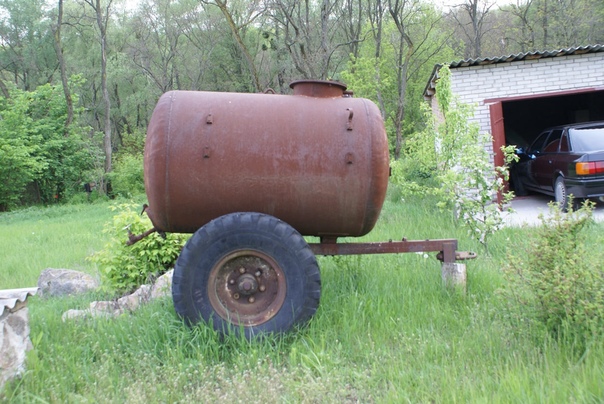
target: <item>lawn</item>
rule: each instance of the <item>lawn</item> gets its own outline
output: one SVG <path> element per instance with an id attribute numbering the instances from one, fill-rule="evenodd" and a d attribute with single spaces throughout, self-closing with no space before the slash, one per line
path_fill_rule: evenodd
<path id="1" fill-rule="evenodd" d="M 445 289 L 441 283 L 440 264 L 433 255 L 415 254 L 319 258 L 323 288 L 320 308 L 309 326 L 289 334 L 251 342 L 233 337 L 222 338 L 204 323 L 189 329 L 176 315 L 170 299 L 158 300 L 133 313 L 116 318 L 61 322 L 61 314 L 70 308 L 84 308 L 100 294 L 49 300 L 32 298 L 29 303 L 34 350 L 30 351 L 24 376 L 5 387 L 0 399 L 11 402 L 86 403 L 233 402 L 258 403 L 321 402 L 437 402 L 519 403 L 602 402 L 604 398 L 604 341 L 594 340 L 586 351 L 578 352 L 570 345 L 545 336 L 539 340 L 512 327 L 501 314 L 505 305 L 496 290 L 505 282 L 501 272 L 513 253 L 520 254 L 534 228 L 505 228 L 492 237 L 488 255 L 447 212 L 439 211 L 430 199 L 413 198 L 404 200 L 391 192 L 375 229 L 365 240 L 458 238 L 460 250 L 475 250 L 480 257 L 467 263 L 468 276 L 467 293 Z M 33 208 L 0 216 L 0 241 L 2 248 L 1 288 L 35 286 L 37 275 L 46 267 L 72 268 L 96 273 L 85 257 L 103 246 L 102 225 L 112 217 L 107 204 Z M 599 248 L 602 224 L 592 224 L 588 230 L 595 248 Z"/>

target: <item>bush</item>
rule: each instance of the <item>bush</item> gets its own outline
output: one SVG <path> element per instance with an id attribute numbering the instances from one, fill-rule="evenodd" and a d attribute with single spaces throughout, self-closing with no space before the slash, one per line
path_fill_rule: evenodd
<path id="1" fill-rule="evenodd" d="M 490 237 L 503 227 L 504 221 L 500 205 L 496 200 L 497 194 L 502 196 L 501 205 L 505 206 L 511 199 L 513 195 L 504 189 L 504 180 L 508 180 L 508 165 L 514 158 L 513 147 L 502 147 L 506 163 L 500 167 L 494 167 L 490 155 L 485 146 L 493 142 L 491 136 L 481 132 L 478 123 L 471 121 L 474 114 L 474 106 L 462 102 L 451 90 L 450 69 L 444 65 L 440 70 L 437 85 L 439 111 L 442 113 L 442 119 L 436 119 L 431 109 L 426 107 L 424 113 L 427 124 L 423 131 L 416 133 L 407 139 L 402 160 L 391 165 L 392 169 L 392 181 L 400 186 L 402 194 L 416 194 L 433 195 L 441 208 L 452 209 L 460 224 L 466 227 L 470 235 L 482 244 L 487 252 Z"/>
<path id="2" fill-rule="evenodd" d="M 108 176 L 109 181 L 111 182 L 112 192 L 116 195 L 127 198 L 144 193 L 145 191 L 144 180 L 144 170 L 143 155 L 138 155 L 124 154 L 117 159 L 114 165 L 113 170 Z"/>
<path id="3" fill-rule="evenodd" d="M 519 331 L 523 331 L 524 325 L 536 326 L 554 337 L 576 342 L 582 347 L 592 338 L 604 334 L 604 272 L 601 266 L 603 256 L 598 249 L 587 250 L 585 229 L 591 221 L 592 204 L 586 202 L 581 209 L 564 214 L 557 205 L 550 203 L 550 217 L 541 216 L 542 226 L 536 229 L 535 237 L 517 256 L 511 258 L 505 272 L 507 283 L 500 292 L 506 301 L 508 319 Z"/>
<path id="4" fill-rule="evenodd" d="M 93 168 L 95 151 L 86 140 L 87 129 L 78 123 L 80 110 L 76 109 L 73 123 L 69 128 L 65 127 L 67 111 L 62 87 L 46 84 L 33 91 L 25 91 L 12 88 L 8 99 L 0 97 L 0 184 L 0 210 L 8 210 L 22 204 L 42 203 L 47 204 L 60 201 L 79 188 L 80 181 Z M 78 104 L 75 95 L 74 103 Z"/>
<path id="5" fill-rule="evenodd" d="M 88 258 L 99 265 L 103 287 L 107 290 L 122 293 L 130 292 L 141 285 L 152 281 L 173 266 L 189 235 L 175 234 L 166 234 L 164 239 L 159 233 L 153 233 L 132 246 L 127 246 L 128 232 L 138 235 L 152 228 L 152 224 L 148 217 L 139 214 L 140 206 L 133 203 L 114 205 L 111 209 L 118 212 L 111 222 L 107 223 L 103 231 L 111 235 L 111 239 L 100 252 Z"/>

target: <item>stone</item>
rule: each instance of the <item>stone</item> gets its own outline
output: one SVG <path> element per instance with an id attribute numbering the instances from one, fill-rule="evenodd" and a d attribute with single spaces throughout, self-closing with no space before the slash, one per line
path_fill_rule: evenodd
<path id="1" fill-rule="evenodd" d="M 21 374 L 24 370 L 26 356 L 26 352 L 32 348 L 32 344 L 30 338 L 30 332 L 27 302 L 28 297 L 36 294 L 38 288 L 27 288 L 23 289 L 0 290 L 0 390 L 7 381 Z"/>
<path id="2" fill-rule="evenodd" d="M 91 303 L 89 309 L 85 310 L 69 310 L 62 315 L 63 321 L 89 317 L 115 317 L 120 315 L 127 311 L 133 311 L 137 309 L 142 305 L 154 299 L 165 297 L 170 295 L 172 282 L 173 270 L 172 270 L 159 277 L 153 285 L 143 285 L 131 294 L 122 297 L 115 301 L 96 301 Z"/>
<path id="3" fill-rule="evenodd" d="M 151 299 L 155 299 L 160 298 L 167 297 L 171 295 L 172 280 L 174 270 L 172 269 L 161 276 L 157 279 L 152 288 L 151 293 Z"/>
<path id="4" fill-rule="evenodd" d="M 101 316 L 108 317 L 114 317 L 122 314 L 123 310 L 119 306 L 118 302 L 114 301 L 95 301 L 90 304 L 89 311 L 91 315 L 97 317 Z"/>
<path id="5" fill-rule="evenodd" d="M 38 281 L 39 294 L 45 297 L 54 296 L 74 295 L 84 293 L 98 289 L 99 283 L 97 279 L 90 275 L 82 272 L 65 269 L 58 269 L 46 268 L 41 274 Z"/>
<path id="6" fill-rule="evenodd" d="M 117 300 L 118 305 L 121 309 L 126 310 L 133 311 L 139 308 L 140 305 L 149 301 L 151 294 L 151 285 L 143 285 L 133 293 L 129 295 L 125 296 Z"/>

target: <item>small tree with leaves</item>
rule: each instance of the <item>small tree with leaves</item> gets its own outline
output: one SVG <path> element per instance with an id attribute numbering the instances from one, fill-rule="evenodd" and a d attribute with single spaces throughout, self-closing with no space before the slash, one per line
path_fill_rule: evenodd
<path id="1" fill-rule="evenodd" d="M 499 167 L 493 167 L 489 153 L 485 147 L 492 142 L 491 136 L 480 132 L 477 124 L 472 122 L 473 106 L 462 103 L 456 98 L 451 89 L 450 69 L 444 65 L 439 72 L 439 80 L 436 87 L 439 108 L 443 119 L 438 121 L 434 118 L 434 114 L 427 109 L 426 114 L 427 125 L 424 131 L 413 136 L 408 143 L 406 153 L 406 160 L 417 161 L 406 166 L 420 167 L 422 173 L 430 175 L 435 179 L 436 187 L 428 190 L 421 186 L 404 185 L 408 189 L 419 190 L 439 196 L 439 206 L 453 208 L 458 219 L 468 230 L 471 235 L 487 248 L 489 236 L 502 227 L 504 220 L 501 207 L 506 205 L 514 195 L 509 192 L 505 192 L 504 183 L 509 174 L 507 165 L 515 158 L 512 147 L 503 147 L 506 165 Z M 395 180 L 401 181 L 400 169 L 406 167 L 404 162 L 394 168 Z M 501 194 L 501 199 L 498 204 L 496 198 Z"/>

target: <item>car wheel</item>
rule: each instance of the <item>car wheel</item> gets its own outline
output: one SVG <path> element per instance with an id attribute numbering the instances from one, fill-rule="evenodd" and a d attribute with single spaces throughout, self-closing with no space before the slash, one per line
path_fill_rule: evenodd
<path id="1" fill-rule="evenodd" d="M 510 175 L 510 176 L 514 191 L 516 196 L 525 196 L 528 194 L 524 185 L 521 180 L 520 175 L 515 171 L 517 170 L 511 170 Z"/>
<path id="2" fill-rule="evenodd" d="M 270 333 L 283 333 L 308 321 L 318 309 L 321 288 L 319 268 L 315 257 L 305 240 L 297 231 L 283 221 L 269 215 L 257 213 L 233 213 L 215 219 L 198 230 L 186 244 L 175 266 L 172 288 L 175 310 L 190 325 L 203 321 L 211 323 L 216 330 L 223 334 L 232 332 L 238 335 L 242 332 L 249 339 L 256 335 Z"/>
<path id="3" fill-rule="evenodd" d="M 569 198 L 566 186 L 565 185 L 563 177 L 559 176 L 555 182 L 554 188 L 555 200 L 559 207 L 566 213 L 570 208 L 575 211 L 579 206 L 580 200 L 573 198 L 572 207 L 569 204 Z"/>

